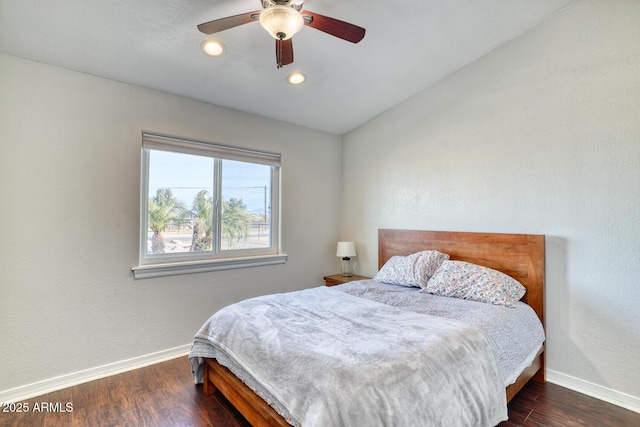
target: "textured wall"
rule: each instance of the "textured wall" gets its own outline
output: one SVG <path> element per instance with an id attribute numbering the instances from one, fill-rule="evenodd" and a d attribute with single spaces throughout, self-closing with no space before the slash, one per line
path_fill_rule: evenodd
<path id="1" fill-rule="evenodd" d="M 226 304 L 250 296 L 323 284 L 322 278 L 335 263 L 335 243 L 338 239 L 339 219 L 338 207 L 341 175 L 339 137 L 169 95 L 7 56 L 0 54 L 0 147 L 1 242 L 0 252 L 0 391 L 190 343 L 199 326 L 217 309 Z M 149 279 L 133 280 L 130 268 L 138 263 L 141 130 L 282 153 L 282 246 L 289 260 L 283 265 Z"/>
<path id="2" fill-rule="evenodd" d="M 548 369 L 567 381 L 572 377 L 603 390 L 610 389 L 640 402 L 640 372 L 637 360 L 640 349 L 640 126 L 640 1 L 579 1 L 530 31 L 343 137 L 344 185 L 340 238 L 356 241 L 361 273 L 371 275 L 376 271 L 377 228 L 409 228 L 464 231 L 539 233 L 547 236 L 547 295 Z"/>

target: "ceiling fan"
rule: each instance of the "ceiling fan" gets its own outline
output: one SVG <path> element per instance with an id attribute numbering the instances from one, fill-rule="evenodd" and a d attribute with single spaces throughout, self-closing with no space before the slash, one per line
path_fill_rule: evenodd
<path id="1" fill-rule="evenodd" d="M 293 50 L 291 37 L 301 30 L 305 25 L 331 35 L 356 44 L 363 39 L 365 34 L 365 29 L 361 27 L 333 18 L 302 10 L 304 0 L 260 0 L 264 9 L 227 17 L 215 20 L 198 25 L 198 30 L 205 34 L 212 34 L 245 24 L 257 21 L 276 39 L 276 62 L 278 68 L 293 63 Z"/>

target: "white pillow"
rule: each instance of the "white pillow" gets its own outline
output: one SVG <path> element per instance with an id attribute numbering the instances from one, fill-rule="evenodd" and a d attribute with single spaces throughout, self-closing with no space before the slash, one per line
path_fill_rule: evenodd
<path id="1" fill-rule="evenodd" d="M 429 279 L 436 271 L 442 262 L 449 259 L 449 255 L 435 250 L 428 250 L 419 252 L 406 256 L 394 256 L 389 259 L 372 279 L 384 283 L 419 287 L 425 287 Z"/>
<path id="2" fill-rule="evenodd" d="M 453 297 L 511 307 L 524 296 L 526 289 L 523 285 L 511 277 L 496 270 L 467 262 L 447 260 L 443 262 L 435 273 L 429 280 L 423 291 L 437 295 Z"/>

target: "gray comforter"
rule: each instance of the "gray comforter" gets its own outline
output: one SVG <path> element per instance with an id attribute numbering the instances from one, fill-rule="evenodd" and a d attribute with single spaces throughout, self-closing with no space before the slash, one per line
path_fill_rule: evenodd
<path id="1" fill-rule="evenodd" d="M 505 390 L 494 352 L 485 334 L 478 328 L 459 321 L 414 312 L 358 297 L 325 286 L 301 291 L 257 297 L 225 307 L 212 316 L 196 335 L 190 359 L 195 374 L 199 370 L 203 357 L 213 357 L 236 373 L 241 372 L 241 377 L 293 425 L 320 426 L 494 426 L 507 418 Z"/>
<path id="2" fill-rule="evenodd" d="M 362 280 L 341 285 L 332 288 L 356 296 L 372 300 L 415 312 L 453 319 L 476 326 L 482 330 L 492 344 L 503 378 L 505 387 L 514 383 L 523 370 L 530 366 L 545 340 L 545 334 L 542 324 L 533 309 L 523 302 L 517 302 L 514 307 L 507 307 L 456 298 L 438 296 L 422 292 L 420 288 L 386 284 L 370 280 Z"/>

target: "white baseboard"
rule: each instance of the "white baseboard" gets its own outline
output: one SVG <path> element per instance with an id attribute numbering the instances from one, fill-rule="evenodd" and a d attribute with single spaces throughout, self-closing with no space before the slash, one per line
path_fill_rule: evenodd
<path id="1" fill-rule="evenodd" d="M 185 345 L 149 354 L 80 371 L 29 384 L 11 389 L 0 391 L 0 402 L 7 403 L 21 401 L 52 392 L 98 379 L 118 374 L 187 355 L 191 348 L 191 344 Z M 184 369 L 188 369 L 187 364 Z"/>
<path id="2" fill-rule="evenodd" d="M 181 346 L 149 354 L 80 371 L 6 390 L 0 392 L 0 403 L 17 402 L 87 382 L 140 368 L 187 355 L 191 348 L 191 343 Z M 640 398 L 586 381 L 563 373 L 547 369 L 545 373 L 548 382 L 564 387 L 635 412 L 640 413 Z"/>
<path id="3" fill-rule="evenodd" d="M 635 412 L 640 413 L 640 397 L 634 396 L 602 386 L 565 374 L 548 369 L 545 371 L 546 381 L 601 400 Z"/>

